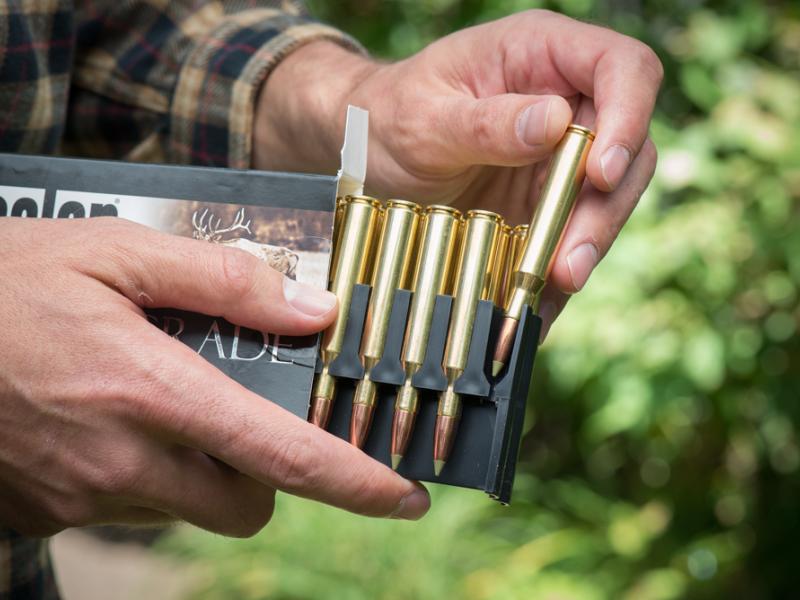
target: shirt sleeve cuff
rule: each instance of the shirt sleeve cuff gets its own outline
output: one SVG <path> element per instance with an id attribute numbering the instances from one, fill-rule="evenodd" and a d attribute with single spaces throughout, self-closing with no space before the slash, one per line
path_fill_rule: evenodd
<path id="1" fill-rule="evenodd" d="M 173 94 L 170 111 L 168 157 L 170 162 L 246 169 L 251 167 L 252 143 L 256 97 L 261 86 L 269 74 L 283 58 L 302 45 L 320 39 L 330 40 L 360 53 L 366 52 L 356 41 L 336 29 L 302 17 L 267 10 L 256 9 L 227 16 L 205 35 L 198 38 L 181 69 Z"/>

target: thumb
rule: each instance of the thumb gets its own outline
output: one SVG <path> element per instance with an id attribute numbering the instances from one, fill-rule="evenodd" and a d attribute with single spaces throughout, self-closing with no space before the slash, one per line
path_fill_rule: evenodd
<path id="1" fill-rule="evenodd" d="M 520 166 L 537 162 L 546 157 L 562 137 L 572 118 L 571 108 L 564 98 L 554 95 L 542 95 L 502 94 L 485 98 L 458 99 L 445 109 L 445 139 L 451 143 L 448 151 L 460 157 L 464 164 L 481 164 L 501 166 Z"/>
<path id="2" fill-rule="evenodd" d="M 95 261 L 89 274 L 117 289 L 142 308 L 172 307 L 222 317 L 230 321 L 253 329 L 285 335 L 307 335 L 326 328 L 336 317 L 337 298 L 330 292 L 295 281 L 271 268 L 254 256 L 241 250 L 166 234 L 119 219 L 96 219 L 105 222 L 105 235 L 114 238 L 114 253 Z"/>

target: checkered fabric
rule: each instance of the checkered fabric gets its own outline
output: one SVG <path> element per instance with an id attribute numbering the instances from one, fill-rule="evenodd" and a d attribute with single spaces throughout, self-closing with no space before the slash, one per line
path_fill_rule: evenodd
<path id="1" fill-rule="evenodd" d="M 0 0 L 0 152 L 43 154 L 57 153 L 132 160 L 246 168 L 250 167 L 254 105 L 260 85 L 283 57 L 307 41 L 326 38 L 361 52 L 357 43 L 334 29 L 310 20 L 299 0 L 180 1 L 62 0 Z M 0 525 L 0 600 L 58 598 L 45 541 L 26 539 Z"/>
<path id="2" fill-rule="evenodd" d="M 107 158 L 245 168 L 250 167 L 253 112 L 258 89 L 271 70 L 290 51 L 311 40 L 326 38 L 360 51 L 358 44 L 337 30 L 310 20 L 301 2 L 293 0 L 183 1 L 150 0 L 138 1 L 0 0 L 0 152 L 57 153 Z"/>

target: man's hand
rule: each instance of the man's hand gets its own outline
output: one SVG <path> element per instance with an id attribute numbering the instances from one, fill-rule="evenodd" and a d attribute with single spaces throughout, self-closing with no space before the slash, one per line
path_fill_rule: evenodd
<path id="1" fill-rule="evenodd" d="M 529 222 L 548 157 L 571 121 L 590 127 L 598 133 L 586 166 L 590 183 L 584 188 L 556 260 L 541 310 L 547 328 L 570 294 L 582 288 L 598 260 L 606 253 L 652 177 L 656 160 L 655 148 L 646 136 L 663 69 L 655 53 L 642 43 L 604 28 L 582 23 L 551 12 L 534 10 L 451 34 L 410 58 L 393 64 L 379 64 L 328 42 L 318 42 L 295 51 L 273 72 L 262 91 L 255 135 L 255 166 L 262 168 L 321 171 L 335 169 L 342 138 L 345 108 L 348 102 L 370 110 L 368 191 L 381 197 L 400 196 L 426 203 L 445 202 L 464 209 L 482 208 L 501 212 L 511 224 Z"/>
<path id="2" fill-rule="evenodd" d="M 256 330 L 303 335 L 321 330 L 336 317 L 335 296 L 292 281 L 242 251 L 166 235 L 119 219 L 52 221 L 0 218 L 0 262 L 2 343 L 0 347 L 0 524 L 30 535 L 49 535 L 66 527 L 100 523 L 154 523 L 181 519 L 225 535 L 250 536 L 271 518 L 276 488 L 367 515 L 418 519 L 430 505 L 426 492 L 345 442 L 305 422 L 238 385 L 193 352 L 146 321 L 143 308 L 173 307 L 220 316 Z"/>

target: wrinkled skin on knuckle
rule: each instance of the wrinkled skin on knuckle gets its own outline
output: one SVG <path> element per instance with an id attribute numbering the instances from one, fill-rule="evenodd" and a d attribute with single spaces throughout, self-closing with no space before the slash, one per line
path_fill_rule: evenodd
<path id="1" fill-rule="evenodd" d="M 384 517 L 391 513 L 393 509 L 387 510 L 377 507 L 376 500 L 381 494 L 377 480 L 369 475 L 365 470 L 350 478 L 351 484 L 354 488 L 354 492 L 352 496 L 353 505 L 351 509 L 358 513 L 366 516 L 379 517 Z M 397 497 L 397 503 L 401 499 Z"/>
<path id="2" fill-rule="evenodd" d="M 495 137 L 494 133 L 497 128 L 497 117 L 490 103 L 483 102 L 478 104 L 470 124 L 472 140 L 474 140 L 474 145 L 480 148 L 492 148 Z"/>
<path id="3" fill-rule="evenodd" d="M 277 488 L 291 493 L 318 489 L 322 475 L 318 468 L 319 456 L 323 449 L 318 449 L 313 436 L 305 432 L 296 432 L 280 444 L 269 459 L 269 470 Z"/>
<path id="4" fill-rule="evenodd" d="M 87 469 L 85 474 L 87 491 L 93 496 L 98 496 L 110 498 L 115 498 L 136 496 L 140 486 L 147 474 L 147 461 L 142 457 L 138 457 L 136 451 L 131 449 L 130 443 L 115 451 L 123 456 L 109 460 L 104 460 L 91 469 Z"/>
<path id="5" fill-rule="evenodd" d="M 252 292 L 256 282 L 257 272 L 260 266 L 259 260 L 247 252 L 234 248 L 220 248 L 221 269 L 213 269 L 218 275 L 211 281 L 215 281 L 215 289 L 219 291 L 220 298 L 229 299 L 234 301 L 248 297 Z"/>
<path id="6" fill-rule="evenodd" d="M 74 493 L 75 494 L 64 495 L 48 498 L 44 506 L 46 519 L 60 530 L 72 527 L 86 526 L 96 521 L 96 508 L 94 502 L 82 494 Z"/>

